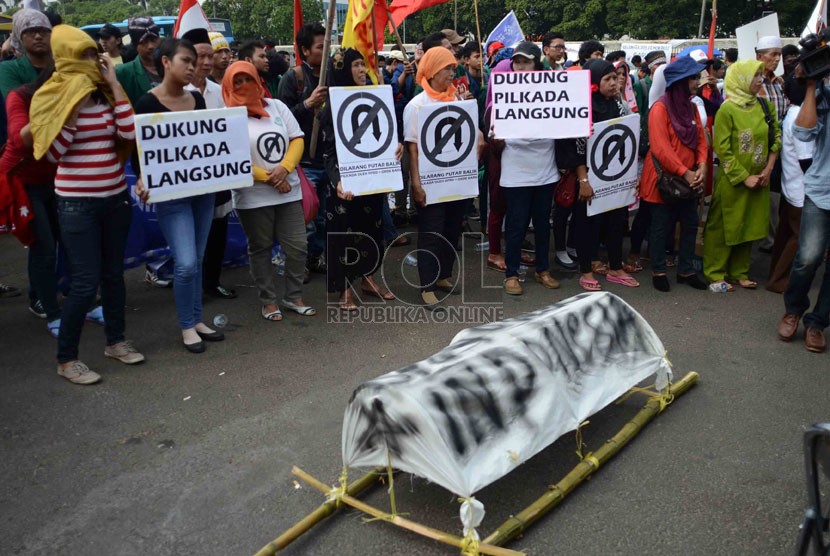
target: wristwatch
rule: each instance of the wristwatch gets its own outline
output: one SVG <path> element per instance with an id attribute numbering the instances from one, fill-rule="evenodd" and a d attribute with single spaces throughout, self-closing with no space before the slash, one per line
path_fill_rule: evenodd
<path id="1" fill-rule="evenodd" d="M 586 177 L 584 178 L 580 178 L 578 181 L 581 183 L 588 183 L 589 181 L 590 180 Z"/>

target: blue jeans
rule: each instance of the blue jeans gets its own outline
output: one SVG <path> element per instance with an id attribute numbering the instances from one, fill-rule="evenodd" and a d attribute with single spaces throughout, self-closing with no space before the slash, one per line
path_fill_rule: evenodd
<path id="1" fill-rule="evenodd" d="M 536 272 L 540 273 L 549 270 L 549 253 L 551 232 L 549 219 L 553 197 L 554 184 L 548 184 L 539 186 L 523 187 L 502 187 L 507 204 L 505 223 L 505 261 L 507 266 L 506 277 L 518 276 L 518 272 L 521 259 L 521 247 L 529 224 L 532 218 L 534 229 L 536 256 Z"/>
<path id="2" fill-rule="evenodd" d="M 189 329 L 202 321 L 202 271 L 204 254 L 212 222 L 214 205 L 214 194 L 205 194 L 186 198 L 157 203 L 155 209 L 159 225 L 170 248 L 174 263 L 173 286 L 177 313 L 181 330 Z"/>
<path id="3" fill-rule="evenodd" d="M 309 167 L 303 166 L 302 169 L 310 182 L 314 184 L 318 195 L 320 208 L 314 220 L 306 226 L 308 242 L 308 258 L 317 257 L 324 253 L 326 241 L 325 210 L 328 193 L 329 177 L 325 168 Z"/>
<path id="4" fill-rule="evenodd" d="M 58 363 L 64 363 L 78 359 L 78 346 L 86 314 L 95 299 L 97 291 L 100 285 L 107 346 L 124 341 L 126 291 L 123 273 L 123 263 L 127 237 L 132 217 L 132 209 L 127 191 L 117 195 L 103 198 L 85 198 L 57 197 L 57 208 L 61 237 L 71 269 L 71 285 L 69 295 L 63 304 L 58 342 Z"/>
<path id="5" fill-rule="evenodd" d="M 383 203 L 381 208 L 382 228 L 383 238 L 387 246 L 398 237 L 398 234 L 392 218 L 387 197 L 384 193 Z"/>
<path id="6" fill-rule="evenodd" d="M 808 294 L 817 271 L 822 262 L 825 251 L 830 245 L 830 210 L 822 209 L 816 206 L 809 197 L 805 197 L 803 208 L 797 253 L 790 274 L 788 287 L 784 294 L 786 313 L 802 316 L 810 306 Z M 830 265 L 826 265 L 818 297 L 813 311 L 804 316 L 803 320 L 805 327 L 811 327 L 823 330 L 830 324 Z"/>

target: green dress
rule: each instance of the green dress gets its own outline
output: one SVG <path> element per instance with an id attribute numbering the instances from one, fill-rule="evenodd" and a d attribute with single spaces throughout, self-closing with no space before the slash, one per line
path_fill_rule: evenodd
<path id="1" fill-rule="evenodd" d="M 779 152 L 781 145 L 781 130 L 772 105 L 768 103 L 775 129 L 775 141 L 770 150 L 767 123 L 760 103 L 766 100 L 760 100 L 747 106 L 741 106 L 733 102 L 724 102 L 716 114 L 714 125 L 714 150 L 720 159 L 720 169 L 716 180 L 704 238 L 704 272 L 709 280 L 720 280 L 727 276 L 737 279 L 746 279 L 749 267 L 750 242 L 767 237 L 770 195 L 768 187 L 750 189 L 742 184 L 747 177 L 761 173 L 765 166 L 770 152 Z M 736 255 L 740 260 L 730 261 Z"/>

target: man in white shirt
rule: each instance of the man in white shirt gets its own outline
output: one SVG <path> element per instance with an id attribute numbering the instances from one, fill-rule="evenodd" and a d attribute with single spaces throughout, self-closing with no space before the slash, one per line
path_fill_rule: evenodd
<path id="1" fill-rule="evenodd" d="M 220 284 L 220 276 L 227 240 L 228 218 L 233 208 L 230 190 L 215 193 L 215 204 L 214 215 L 206 246 L 203 265 L 203 289 L 206 294 L 215 297 L 229 299 L 237 297 L 237 292 Z M 225 108 L 221 86 L 209 79 L 214 67 L 214 51 L 207 29 L 194 29 L 184 34 L 182 37 L 192 42 L 197 53 L 196 70 L 191 84 L 186 89 L 200 92 L 204 98 L 207 109 Z"/>

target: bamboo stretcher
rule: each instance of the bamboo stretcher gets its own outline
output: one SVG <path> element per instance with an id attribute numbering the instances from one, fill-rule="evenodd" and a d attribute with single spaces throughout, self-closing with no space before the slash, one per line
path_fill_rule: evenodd
<path id="1" fill-rule="evenodd" d="M 257 552 L 255 556 L 274 556 L 316 525 L 345 505 L 364 513 L 377 520 L 387 522 L 430 539 L 462 549 L 462 555 L 483 554 L 490 556 L 523 556 L 525 553 L 502 547 L 524 533 L 530 526 L 557 506 L 577 487 L 588 479 L 612 458 L 656 417 L 664 411 L 673 400 L 687 392 L 699 379 L 698 373 L 690 372 L 661 393 L 641 388 L 633 388 L 620 399 L 636 394 L 643 394 L 649 399 L 636 415 L 598 449 L 583 456 L 581 461 L 560 482 L 549 486 L 545 493 L 521 512 L 510 517 L 471 549 L 467 539 L 426 526 L 400 516 L 393 507 L 392 514 L 358 500 L 356 496 L 375 484 L 383 477 L 387 476 L 387 470 L 382 468 L 374 469 L 350 484 L 342 484 L 340 488 L 333 488 L 295 466 L 291 472 L 310 486 L 326 494 L 327 500 L 320 506 L 282 534 Z"/>

